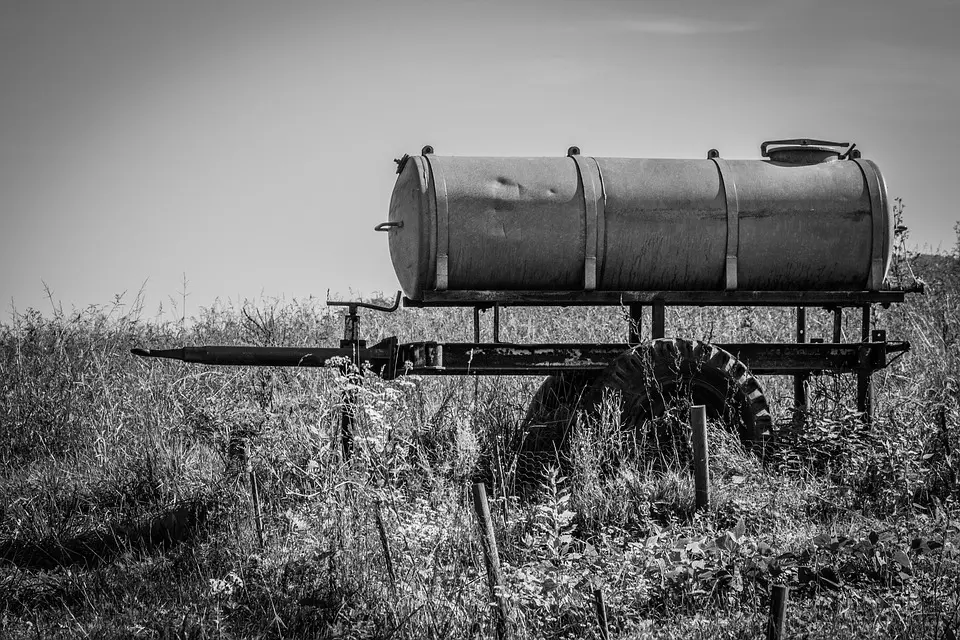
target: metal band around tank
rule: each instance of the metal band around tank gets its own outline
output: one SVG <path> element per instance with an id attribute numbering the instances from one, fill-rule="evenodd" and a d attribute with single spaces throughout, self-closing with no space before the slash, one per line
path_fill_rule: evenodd
<path id="1" fill-rule="evenodd" d="M 739 206 L 736 183 L 729 167 L 725 160 L 716 157 L 711 159 L 717 167 L 726 202 L 727 226 L 727 236 L 725 266 L 725 289 L 731 291 L 738 289 L 738 267 L 737 263 L 739 250 Z"/>
<path id="2" fill-rule="evenodd" d="M 597 169 L 597 175 L 600 187 L 600 198 L 598 207 L 597 228 L 597 266 L 596 275 L 599 287 L 601 279 L 603 266 L 605 265 L 606 251 L 605 212 L 605 207 L 607 198 L 603 176 L 599 163 L 595 158 L 591 158 L 596 165 Z"/>
<path id="3" fill-rule="evenodd" d="M 589 291 L 597 289 L 597 233 L 598 221 L 603 215 L 603 200 L 597 197 L 597 186 L 594 180 L 594 174 L 589 165 L 591 160 L 599 173 L 599 166 L 594 158 L 589 158 L 579 155 L 572 155 L 573 160 L 575 161 L 583 188 L 585 218 L 584 263 L 584 289 Z"/>
<path id="4" fill-rule="evenodd" d="M 871 207 L 872 233 L 870 272 L 867 283 L 868 290 L 879 291 L 882 287 L 885 273 L 884 236 L 887 230 L 887 222 L 885 214 L 887 210 L 886 195 L 882 180 L 876 168 L 868 161 L 860 159 L 854 159 L 862 172 Z"/>
<path id="5" fill-rule="evenodd" d="M 436 201 L 436 283 L 435 290 L 444 291 L 448 289 L 449 281 L 448 270 L 449 234 L 449 214 L 446 185 L 440 159 L 431 155 L 425 155 L 424 157 L 429 164 L 433 178 Z"/>

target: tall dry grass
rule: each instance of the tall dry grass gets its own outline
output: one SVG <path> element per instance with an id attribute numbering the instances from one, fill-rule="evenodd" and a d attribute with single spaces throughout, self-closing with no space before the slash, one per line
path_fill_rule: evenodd
<path id="1" fill-rule="evenodd" d="M 367 371 L 362 382 L 330 370 L 218 368 L 132 358 L 128 349 L 183 344 L 329 345 L 338 342 L 343 320 L 315 301 L 219 304 L 187 322 L 144 319 L 139 303 L 49 313 L 17 312 L 0 329 L 0 634 L 6 637 L 410 637 L 481 637 L 490 634 L 492 620 L 475 520 L 468 497 L 470 483 L 483 456 L 507 458 L 538 378 L 402 378 L 386 383 Z M 615 637 L 756 637 L 763 632 L 769 585 L 783 582 L 794 587 L 788 629 L 811 638 L 950 638 L 959 621 L 958 392 L 960 377 L 960 268 L 952 256 L 915 260 L 929 293 L 877 314 L 890 339 L 910 339 L 914 349 L 877 377 L 877 422 L 866 430 L 851 412 L 855 381 L 848 375 L 815 378 L 807 430 L 791 434 L 765 465 L 719 425 L 711 425 L 713 501 L 708 511 L 695 512 L 692 477 L 680 453 L 662 449 L 655 460 L 619 427 L 614 405 L 583 421 L 572 442 L 572 465 L 546 473 L 539 491 L 520 500 L 493 482 L 493 510 L 506 576 L 504 594 L 513 608 L 519 637 L 598 637 L 592 593 L 603 591 Z M 501 337 L 518 342 L 623 340 L 623 309 L 547 309 L 506 311 Z M 760 309 L 676 309 L 667 316 L 670 334 L 716 341 L 790 340 L 794 327 L 789 312 Z M 363 316 L 368 341 L 396 334 L 401 340 L 472 340 L 470 311 L 452 309 Z M 338 437 L 341 398 L 347 388 L 358 392 L 362 407 L 351 460 L 343 460 Z M 781 423 L 790 423 L 790 385 L 766 378 Z M 251 506 L 248 465 L 257 481 L 265 535 L 261 547 Z M 809 336 L 830 336 L 830 316 L 810 311 Z M 859 335 L 856 319 L 849 320 L 846 339 Z"/>

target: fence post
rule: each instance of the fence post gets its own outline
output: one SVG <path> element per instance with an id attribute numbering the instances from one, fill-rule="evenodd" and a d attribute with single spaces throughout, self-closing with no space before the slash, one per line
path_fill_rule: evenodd
<path id="1" fill-rule="evenodd" d="M 265 545 L 264 536 L 264 529 L 260 503 L 258 483 L 252 460 L 251 449 L 249 438 L 245 442 L 245 464 L 250 486 L 251 498 L 254 515 L 254 522 L 259 544 L 259 548 L 263 549 Z"/>
<path id="2" fill-rule="evenodd" d="M 391 595 L 397 600 L 397 583 L 395 571 L 393 565 L 391 552 L 388 539 L 382 519 L 379 498 L 373 502 L 375 520 L 383 549 L 387 571 L 390 582 Z"/>
<path id="3" fill-rule="evenodd" d="M 609 630 L 606 606 L 604 602 L 603 593 L 602 589 L 596 588 L 594 591 L 594 599 L 600 636 L 602 640 L 609 640 Z"/>
<path id="4" fill-rule="evenodd" d="M 706 408 L 702 405 L 695 405 L 690 408 L 690 419 L 692 430 L 692 441 L 694 457 L 694 465 L 696 509 L 709 507 L 710 498 L 709 491 L 709 456 L 706 424 Z"/>
<path id="5" fill-rule="evenodd" d="M 472 491 L 475 511 L 479 521 L 490 595 L 492 600 L 496 605 L 495 616 L 496 620 L 495 631 L 498 640 L 509 640 L 513 637 L 510 621 L 509 611 L 507 602 L 498 591 L 498 587 L 502 587 L 504 583 L 501 569 L 496 541 L 486 493 L 485 485 L 481 482 L 473 485 Z"/>
<path id="6" fill-rule="evenodd" d="M 785 637 L 785 615 L 787 603 L 789 599 L 789 587 L 781 585 L 776 585 L 772 587 L 770 606 L 770 610 L 766 636 L 767 640 L 783 640 Z"/>

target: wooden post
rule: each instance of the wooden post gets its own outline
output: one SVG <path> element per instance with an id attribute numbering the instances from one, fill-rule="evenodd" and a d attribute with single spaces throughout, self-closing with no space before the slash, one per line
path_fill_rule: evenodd
<path id="1" fill-rule="evenodd" d="M 488 585 L 492 601 L 496 603 L 495 618 L 495 632 L 497 640 L 510 640 L 513 636 L 511 626 L 508 606 L 506 600 L 497 592 L 504 584 L 499 558 L 496 540 L 484 483 L 474 483 L 472 489 L 474 505 L 481 531 L 481 536 L 488 581 Z"/>
<path id="2" fill-rule="evenodd" d="M 694 468 L 696 500 L 696 508 L 701 509 L 709 506 L 709 458 L 706 423 L 706 407 L 702 405 L 695 405 L 690 408 L 690 419 L 692 431 L 692 441 L 694 457 Z"/>
<path id="3" fill-rule="evenodd" d="M 601 589 L 594 589 L 594 599 L 599 630 L 601 640 L 609 640 L 609 629 L 606 608 L 603 597 L 603 593 Z"/>
<path id="4" fill-rule="evenodd" d="M 397 594 L 397 583 L 388 539 L 382 519 L 379 500 L 374 501 L 374 515 L 384 553 L 387 571 L 390 581 L 391 593 L 396 600 Z"/>
<path id="5" fill-rule="evenodd" d="M 245 461 L 250 487 L 252 504 L 254 515 L 254 522 L 259 544 L 259 548 L 263 549 L 265 545 L 263 525 L 257 478 L 252 464 L 251 449 L 249 439 L 245 441 Z"/>
<path id="6" fill-rule="evenodd" d="M 789 587 L 781 585 L 776 585 L 772 587 L 770 606 L 770 610 L 767 628 L 766 640 L 783 640 L 785 637 L 785 616 L 786 608 L 789 598 Z"/>

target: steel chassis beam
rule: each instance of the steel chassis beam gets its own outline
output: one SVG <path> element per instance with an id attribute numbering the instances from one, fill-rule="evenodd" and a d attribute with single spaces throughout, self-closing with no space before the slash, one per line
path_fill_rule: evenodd
<path id="1" fill-rule="evenodd" d="M 806 405 L 806 379 L 822 372 L 854 373 L 857 377 L 857 407 L 869 422 L 873 403 L 872 373 L 889 365 L 888 354 L 910 350 L 908 342 L 887 342 L 885 332 L 871 329 L 871 306 L 903 302 L 906 293 L 922 292 L 922 286 L 911 289 L 880 291 L 605 291 L 458 291 L 426 292 L 421 300 L 402 299 L 405 307 L 474 306 L 474 343 L 415 342 L 402 344 L 393 336 L 369 348 L 360 337 L 359 307 L 390 312 L 398 308 L 402 295 L 389 307 L 357 302 L 333 302 L 329 304 L 349 307 L 340 348 L 308 347 L 234 347 L 210 346 L 155 350 L 133 349 L 134 355 L 167 358 L 209 365 L 338 367 L 346 374 L 352 365 L 366 363 L 383 378 L 392 379 L 404 373 L 424 375 L 547 375 L 577 371 L 601 371 L 629 347 L 640 343 L 643 306 L 651 306 L 651 338 L 666 336 L 665 306 L 779 306 L 796 308 L 796 343 L 733 343 L 716 345 L 734 354 L 755 374 L 794 376 L 794 403 L 800 417 Z M 626 343 L 538 344 L 512 344 L 499 342 L 500 308 L 510 306 L 627 306 L 630 318 Z M 822 307 L 834 313 L 832 343 L 806 342 L 806 307 Z M 842 343 L 842 309 L 852 307 L 862 310 L 861 342 Z M 493 308 L 493 343 L 480 342 L 480 311 Z M 348 458 L 353 429 L 353 416 L 345 410 L 343 418 L 344 455 Z M 352 406 L 356 398 L 346 397 L 344 406 Z"/>
<path id="2" fill-rule="evenodd" d="M 449 343 L 421 342 L 399 345 L 397 371 L 422 375 L 547 375 L 576 371 L 601 371 L 629 347 L 621 343 L 603 344 L 537 344 L 533 345 L 498 343 Z M 888 354 L 909 350 L 909 342 L 874 342 L 838 344 L 824 343 L 719 343 L 715 345 L 736 356 L 756 375 L 813 375 L 825 372 L 858 373 L 864 370 L 875 371 L 886 367 Z"/>
<path id="3" fill-rule="evenodd" d="M 416 308 L 432 307 L 472 306 L 487 307 L 497 304 L 501 306 L 613 306 L 636 304 L 678 306 L 761 306 L 850 307 L 876 303 L 886 305 L 903 302 L 906 294 L 915 291 L 904 289 L 880 291 L 632 291 L 437 291 L 426 291 L 420 301 L 403 297 L 403 306 Z"/>
<path id="4" fill-rule="evenodd" d="M 335 358 L 366 363 L 377 373 L 387 379 L 406 373 L 421 375 L 546 375 L 577 371 L 601 371 L 630 346 L 623 343 L 541 344 L 417 342 L 398 344 L 396 338 L 389 338 L 369 348 L 246 347 L 187 347 L 163 350 L 135 350 L 135 355 L 166 358 L 211 365 L 319 367 L 336 364 Z M 855 343 L 719 343 L 715 345 L 737 356 L 756 375 L 809 375 L 828 371 L 857 373 L 885 368 L 889 354 L 909 350 L 908 342 L 886 342 L 881 332 L 874 332 L 878 341 Z"/>

